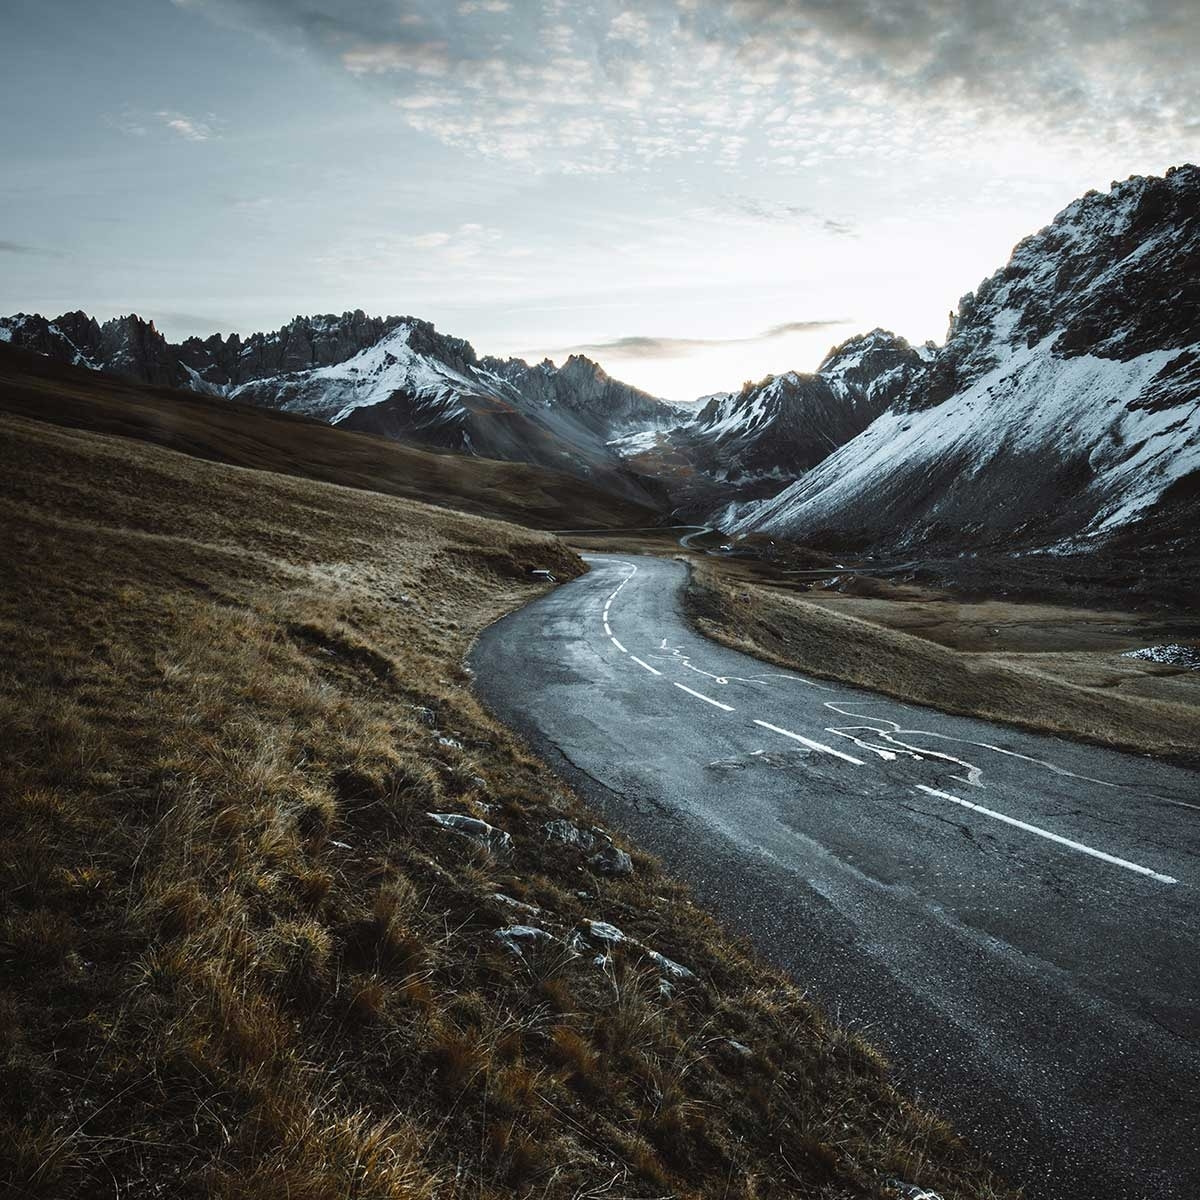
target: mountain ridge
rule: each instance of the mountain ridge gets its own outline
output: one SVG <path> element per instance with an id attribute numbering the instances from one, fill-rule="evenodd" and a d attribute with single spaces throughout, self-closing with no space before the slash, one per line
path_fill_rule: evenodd
<path id="1" fill-rule="evenodd" d="M 334 425 L 382 435 L 413 444 L 565 470 L 637 503 L 659 504 L 655 481 L 639 479 L 607 446 L 608 439 L 631 425 L 664 424 L 677 419 L 672 405 L 613 379 L 591 360 L 575 355 L 561 368 L 514 359 L 480 358 L 467 340 L 440 333 L 431 323 L 414 317 L 372 317 L 358 311 L 301 317 L 269 333 L 190 338 L 173 345 L 149 322 L 131 314 L 102 323 L 80 311 L 53 319 L 27 314 L 0 319 L 0 339 L 66 364 L 87 367 L 141 383 L 173 387 L 265 408 L 312 416 Z"/>
<path id="2" fill-rule="evenodd" d="M 961 300 L 946 341 L 873 424 L 775 496 L 735 513 L 733 531 L 909 550 L 920 547 L 1078 550 L 1118 532 L 1141 526 L 1163 545 L 1179 540 L 1200 474 L 1200 169 L 1186 164 L 1160 177 L 1135 177 L 1073 201 L 1049 224 L 1017 245 L 1008 263 Z"/>

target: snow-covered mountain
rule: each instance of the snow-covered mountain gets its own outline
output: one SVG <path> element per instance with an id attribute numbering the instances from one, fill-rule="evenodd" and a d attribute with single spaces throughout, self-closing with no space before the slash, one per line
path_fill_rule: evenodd
<path id="1" fill-rule="evenodd" d="M 737 532 L 763 531 L 804 540 L 901 546 L 1086 548 L 1119 531 L 1140 531 L 1162 543 L 1183 535 L 1200 496 L 1200 169 L 1185 165 L 1160 178 L 1135 177 L 1072 203 L 1046 228 L 1019 244 L 1008 264 L 961 301 L 945 346 L 909 371 L 897 395 L 869 426 L 773 498 L 741 508 L 734 525 Z"/>
<path id="2" fill-rule="evenodd" d="M 744 385 L 740 392 L 718 393 L 705 397 L 674 428 L 639 431 L 613 441 L 612 446 L 642 473 L 668 478 L 670 494 L 680 513 L 715 520 L 752 500 L 772 496 L 866 428 L 880 413 L 907 395 L 934 352 L 931 347 L 914 348 L 897 336 L 878 329 L 833 348 L 814 374 L 791 372 Z"/>
<path id="3" fill-rule="evenodd" d="M 100 324 L 82 311 L 52 320 L 24 314 L 0 320 L 0 340 L 56 359 L 152 384 L 176 387 L 312 417 L 331 424 L 429 446 L 565 469 L 641 500 L 658 497 L 654 480 L 640 481 L 608 443 L 630 432 L 667 426 L 679 420 L 675 407 L 611 378 L 593 361 L 574 355 L 559 369 L 548 361 L 532 366 L 520 360 L 480 359 L 468 342 L 439 333 L 430 323 L 409 317 L 372 318 L 359 311 L 336 316 L 299 317 L 277 331 L 241 339 L 237 334 L 169 343 L 150 323 L 130 315 Z"/>
<path id="4" fill-rule="evenodd" d="M 477 356 L 471 345 L 413 317 L 372 318 L 360 312 L 298 318 L 272 333 L 191 338 L 173 345 L 150 323 L 132 315 L 101 323 L 79 311 L 53 319 L 23 314 L 0 320 L 0 339 L 61 361 L 153 384 L 181 388 L 316 418 L 331 424 L 426 446 L 565 469 L 632 498 L 656 503 L 684 518 L 702 518 L 732 502 L 772 495 L 861 430 L 900 393 L 923 359 L 902 340 L 877 330 L 834 350 L 816 375 L 789 373 L 682 409 L 613 379 L 589 358 L 574 354 L 561 365 Z"/>
<path id="5" fill-rule="evenodd" d="M 906 394 L 913 378 L 923 373 L 926 351 L 914 350 L 902 339 L 878 329 L 834 348 L 813 375 L 790 372 L 744 386 L 741 392 L 713 395 L 684 429 L 697 468 L 732 482 L 747 476 L 763 475 L 779 479 L 793 478 L 815 466 L 864 429 L 883 411 Z"/>

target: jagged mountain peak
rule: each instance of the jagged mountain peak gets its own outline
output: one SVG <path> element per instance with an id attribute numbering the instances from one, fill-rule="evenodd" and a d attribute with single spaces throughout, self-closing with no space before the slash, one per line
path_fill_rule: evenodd
<path id="1" fill-rule="evenodd" d="M 1049 225 L 1017 245 L 1008 263 L 961 301 L 945 345 L 912 372 L 896 398 L 868 428 L 780 494 L 739 516 L 739 528 L 802 537 L 950 547 L 1084 545 L 1155 517 L 1161 538 L 1179 522 L 1167 512 L 1194 493 L 1200 476 L 1200 171 L 1189 164 L 1158 178 L 1135 177 L 1069 204 Z"/>
<path id="2" fill-rule="evenodd" d="M 974 364 L 969 361 L 974 344 L 980 341 L 1026 347 L 1055 334 L 1054 352 L 1069 357 L 1085 353 L 1125 361 L 1150 349 L 1188 345 L 1200 320 L 1200 168 L 1187 163 L 1159 177 L 1132 176 L 1106 192 L 1092 191 L 1064 208 L 1051 223 L 1016 246 L 1008 263 L 960 301 L 946 348 L 957 361 L 959 383 Z"/>
<path id="3" fill-rule="evenodd" d="M 469 341 L 440 332 L 432 323 L 413 316 L 371 317 L 360 309 L 337 314 L 299 315 L 270 332 L 191 337 L 174 346 L 151 323 L 131 314 L 100 323 L 82 313 L 65 315 L 56 322 L 35 315 L 0 319 L 0 339 L 68 363 L 105 371 L 147 383 L 177 387 L 295 413 L 412 442 L 487 456 L 540 463 L 589 477 L 610 475 L 613 488 L 644 503 L 650 500 L 608 441 L 634 430 L 665 427 L 678 419 L 676 408 L 610 377 L 597 363 L 578 354 L 558 368 L 548 360 L 533 368 L 521 360 L 480 358 Z"/>
<path id="4" fill-rule="evenodd" d="M 891 331 L 878 327 L 867 332 L 853 335 L 829 350 L 817 369 L 817 373 L 829 374 L 848 362 L 857 362 L 865 354 L 877 352 L 906 352 L 912 349 L 907 340 Z"/>

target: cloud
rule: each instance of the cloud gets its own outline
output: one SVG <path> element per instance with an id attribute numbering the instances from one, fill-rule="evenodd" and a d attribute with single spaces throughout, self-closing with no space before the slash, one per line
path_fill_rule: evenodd
<path id="1" fill-rule="evenodd" d="M 168 110 L 161 110 L 154 114 L 155 118 L 172 133 L 187 141 L 200 142 L 207 141 L 218 136 L 211 115 L 208 121 L 193 118 L 179 112 Z"/>
<path id="2" fill-rule="evenodd" d="M 102 119 L 105 124 L 127 136 L 136 137 L 144 137 L 150 132 L 145 115 L 127 110 L 119 114 L 103 114 Z"/>
<path id="3" fill-rule="evenodd" d="M 552 352 L 551 357 L 556 358 L 573 354 L 602 355 L 610 358 L 642 360 L 651 359 L 673 359 L 724 347 L 766 342 L 796 334 L 817 332 L 854 324 L 849 318 L 789 322 L 774 326 L 756 335 L 746 337 L 715 339 L 680 338 L 634 335 L 601 342 L 579 345 Z"/>
<path id="4" fill-rule="evenodd" d="M 894 170 L 928 147 L 973 148 L 979 128 L 998 127 L 1099 146 L 1195 143 L 1200 85 L 1200 25 L 1193 0 L 765 0 L 595 0 L 587 5 L 555 0 L 192 0 L 173 2 L 303 49 L 393 96 L 400 118 L 421 132 L 471 152 L 526 162 L 535 168 L 598 173 L 693 155 L 726 168 L 748 160 L 802 173 L 820 162 L 848 158 Z"/>
<path id="5" fill-rule="evenodd" d="M 207 114 L 203 120 L 178 111 L 164 109 L 150 112 L 129 108 L 117 114 L 104 114 L 102 118 L 105 124 L 128 136 L 142 138 L 149 136 L 156 127 L 186 141 L 201 142 L 220 137 L 220 123 L 214 114 Z"/>
<path id="6" fill-rule="evenodd" d="M 752 221 L 776 224 L 815 224 L 826 232 L 838 236 L 853 236 L 855 231 L 852 225 L 842 220 L 824 215 L 806 206 L 780 202 L 766 201 L 740 194 L 722 197 L 715 211 L 746 217 Z"/>
<path id="7" fill-rule="evenodd" d="M 838 320 L 806 321 L 789 322 L 773 326 L 761 334 L 759 338 L 750 340 L 764 341 L 797 334 L 809 333 L 852 324 L 848 318 Z"/>
<path id="8" fill-rule="evenodd" d="M 5 240 L 0 240 L 0 254 L 7 254 L 19 256 L 57 258 L 66 257 L 63 253 L 59 251 L 22 243 Z"/>
<path id="9" fill-rule="evenodd" d="M 500 230 L 469 221 L 459 225 L 452 230 L 437 230 L 409 236 L 399 239 L 399 247 L 413 250 L 435 252 L 446 261 L 454 263 L 467 262 L 494 252 L 502 237 Z"/>

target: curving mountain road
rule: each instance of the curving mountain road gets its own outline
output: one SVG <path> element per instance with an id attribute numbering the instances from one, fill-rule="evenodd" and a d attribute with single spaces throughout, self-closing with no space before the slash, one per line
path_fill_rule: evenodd
<path id="1" fill-rule="evenodd" d="M 610 819 L 692 884 L 697 898 L 809 989 L 818 1003 L 889 1051 L 902 1083 L 949 1119 L 1035 1200 L 1194 1200 L 1200 1193 L 1200 775 L 1135 756 L 948 715 L 768 666 L 697 636 L 678 608 L 685 567 L 665 560 L 596 555 L 589 572 L 486 630 L 471 658 L 481 696 Z"/>

